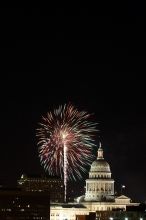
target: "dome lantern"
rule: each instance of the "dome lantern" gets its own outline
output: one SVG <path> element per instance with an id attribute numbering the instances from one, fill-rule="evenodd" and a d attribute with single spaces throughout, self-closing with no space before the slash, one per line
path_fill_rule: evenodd
<path id="1" fill-rule="evenodd" d="M 103 150 L 101 146 L 101 141 L 99 145 L 98 151 L 97 154 L 98 152 L 97 156 L 97 160 L 104 159 L 103 156 Z"/>

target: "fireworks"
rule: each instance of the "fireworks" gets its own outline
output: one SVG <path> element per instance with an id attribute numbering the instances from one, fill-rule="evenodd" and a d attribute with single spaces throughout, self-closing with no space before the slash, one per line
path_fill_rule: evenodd
<path id="1" fill-rule="evenodd" d="M 49 173 L 51 175 L 60 175 L 65 178 L 65 183 L 69 179 L 73 179 L 82 178 L 82 172 L 86 172 L 87 165 L 90 165 L 93 160 L 93 156 L 92 152 L 94 144 L 94 136 L 96 131 L 96 123 L 89 120 L 91 115 L 84 111 L 78 111 L 73 105 L 69 104 L 69 105 L 60 106 L 60 107 L 52 112 L 48 112 L 46 117 L 42 117 L 42 121 L 40 124 L 40 128 L 37 129 L 37 134 L 39 141 L 38 140 L 39 151 L 39 155 L 41 163 L 44 167 Z"/>

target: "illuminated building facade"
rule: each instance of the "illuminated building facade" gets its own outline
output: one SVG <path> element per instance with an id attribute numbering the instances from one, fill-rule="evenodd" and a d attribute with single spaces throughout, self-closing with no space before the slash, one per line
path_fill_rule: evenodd
<path id="1" fill-rule="evenodd" d="M 114 181 L 115 180 L 111 179 L 111 172 L 109 164 L 104 160 L 103 154 L 103 150 L 101 147 L 101 143 L 100 146 L 98 150 L 98 153 L 97 160 L 94 161 L 91 166 L 89 174 L 89 179 L 86 180 L 86 186 L 85 201 L 113 201 L 114 199 Z"/>
<path id="2" fill-rule="evenodd" d="M 46 220 L 50 220 L 50 201 L 49 194 L 42 192 L 41 193 L 35 192 L 26 192 L 22 191 L 19 189 L 1 189 L 0 192 L 0 219 L 3 220 L 8 220 L 12 219 L 18 220 L 29 219 Z"/>
<path id="3" fill-rule="evenodd" d="M 117 197 L 115 196 L 114 187 L 114 181 L 111 177 L 111 172 L 110 165 L 104 160 L 103 151 L 103 150 L 100 143 L 100 145 L 97 153 L 97 157 L 96 159 L 91 165 L 91 166 L 88 179 L 86 179 L 86 187 L 85 194 L 81 196 L 76 198 L 74 205 L 82 205 L 82 210 L 81 207 L 77 209 L 76 208 L 66 207 L 66 209 L 61 205 L 59 206 L 54 204 L 54 206 L 51 205 L 50 210 L 50 219 L 53 220 L 70 220 L 85 219 L 89 219 L 92 217 L 89 217 L 89 213 L 98 213 L 98 214 L 102 213 L 101 216 L 103 218 L 99 218 L 96 215 L 96 219 L 104 220 L 105 219 L 110 219 L 110 217 L 114 219 L 110 214 L 114 211 L 115 214 L 117 209 L 121 211 L 117 211 L 117 215 L 121 213 L 122 211 L 122 216 L 126 216 L 126 213 L 129 217 L 127 210 L 127 206 L 132 207 L 136 207 L 140 204 L 138 203 L 132 203 L 130 198 L 126 197 L 128 196 L 122 195 Z M 136 212 L 135 211 L 132 215 L 132 216 L 136 216 Z M 72 205 L 73 206 L 72 204 L 68 203 L 68 205 Z M 59 219 L 60 214 L 62 217 Z M 66 213 L 70 213 L 70 216 L 69 214 L 67 215 Z M 84 218 L 85 216 L 85 212 L 86 214 L 86 218 Z M 129 220 L 131 219 L 129 218 L 127 219 Z"/>
<path id="4" fill-rule="evenodd" d="M 115 209 L 125 210 L 126 212 L 126 206 L 129 205 L 133 206 L 137 206 L 140 204 L 138 203 L 132 203 L 130 198 L 124 195 L 122 195 L 118 197 L 115 196 L 114 189 L 114 181 L 111 177 L 111 173 L 110 166 L 104 159 L 103 152 L 103 150 L 100 143 L 100 145 L 97 153 L 97 157 L 96 159 L 91 165 L 90 171 L 89 173 L 89 177 L 86 181 L 86 190 L 85 195 L 81 196 L 77 198 L 77 202 L 82 204 L 86 206 L 87 207 L 89 211 L 111 211 Z"/>
<path id="5" fill-rule="evenodd" d="M 62 180 L 59 178 L 55 177 L 51 178 L 31 177 L 27 177 L 27 176 L 23 174 L 18 182 L 18 187 L 25 191 L 32 192 L 49 192 L 50 194 L 50 202 L 64 202 L 64 187 L 63 180 Z"/>
<path id="6" fill-rule="evenodd" d="M 51 210 L 50 216 L 50 220 L 76 220 L 76 216 L 79 215 L 84 216 L 89 215 L 89 212 L 86 207 L 81 204 L 75 204 L 71 203 L 69 204 L 51 204 L 50 210 Z"/>

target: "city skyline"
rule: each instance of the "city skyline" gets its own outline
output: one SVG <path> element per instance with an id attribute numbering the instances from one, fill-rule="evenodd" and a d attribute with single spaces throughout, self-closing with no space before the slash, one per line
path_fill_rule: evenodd
<path id="1" fill-rule="evenodd" d="M 22 173 L 33 174 L 44 173 L 43 167 L 41 167 L 38 155 L 38 150 L 36 138 L 36 129 L 41 118 L 41 116 L 58 105 L 70 102 L 80 109 L 93 113 L 95 122 L 99 123 L 96 143 L 98 147 L 100 137 L 107 161 L 110 163 L 119 193 L 121 185 L 125 185 L 125 193 L 128 192 L 128 196 L 142 202 L 146 200 L 145 180 L 146 164 L 145 160 L 146 156 L 146 116 L 145 93 L 145 82 L 144 77 L 140 77 L 140 73 L 145 73 L 145 57 L 144 53 L 145 43 L 145 39 L 144 34 L 141 28 L 145 24 L 142 16 L 121 17 L 117 18 L 110 16 L 96 16 L 89 9 L 78 11 L 75 16 L 67 14 L 65 10 L 57 9 L 48 16 L 46 12 L 43 14 L 39 9 L 25 10 L 9 9 L 0 16 L 8 15 L 5 22 L 8 32 L 3 31 L 3 35 L 1 50 L 1 69 L 0 92 L 1 103 L 0 116 L 1 149 L 0 160 L 0 184 L 10 185 L 14 186 L 16 182 L 20 177 Z M 10 33 L 14 33 L 14 39 L 4 36 L 10 36 Z M 41 29 L 39 33 L 36 30 Z M 65 26 L 61 27 L 64 22 Z M 72 25 L 75 21 L 76 25 Z"/>
<path id="2" fill-rule="evenodd" d="M 103 146 L 107 160 L 109 161 L 112 167 L 113 174 L 117 183 L 117 187 L 119 191 L 122 184 L 126 185 L 125 194 L 127 190 L 132 198 L 144 200 L 144 196 L 140 195 L 139 191 L 145 189 L 140 186 L 145 184 L 141 182 L 145 180 L 144 179 L 143 173 L 141 174 L 138 169 L 142 168 L 144 163 L 144 159 L 145 155 L 144 155 L 142 150 L 139 153 L 140 146 L 138 148 L 136 144 L 143 140 L 137 140 L 137 136 L 142 135 L 137 133 L 136 135 L 137 131 L 136 127 L 132 132 L 125 126 L 128 124 L 123 125 L 122 128 L 119 128 L 118 122 L 114 121 L 111 128 L 109 121 L 104 121 L 105 124 L 109 125 L 101 130 L 100 128 L 104 124 L 99 124 L 98 126 L 100 130 L 99 135 L 97 134 L 97 138 L 96 142 L 98 147 L 99 136 Z M 12 143 L 13 138 L 18 136 L 15 136 L 11 139 L 6 140 L 9 146 L 13 143 L 14 149 L 10 149 L 11 154 L 8 157 L 8 159 L 12 156 L 11 161 L 17 161 L 20 165 L 19 167 L 17 163 L 11 164 L 9 168 L 10 160 L 4 169 L 1 168 L 1 179 L 5 184 L 5 180 L 8 185 L 13 185 L 22 173 L 35 174 L 45 173 L 42 166 L 41 167 L 38 155 L 38 150 L 36 141 L 35 136 L 27 135 L 28 137 L 24 135 L 25 139 L 26 138 L 22 144 L 23 148 L 19 149 L 19 143 L 17 143 L 17 140 L 21 141 L 20 137 Z M 136 146 L 140 156 L 140 159 L 143 159 L 139 165 L 135 164 L 135 160 L 137 157 L 137 150 L 135 153 Z M 137 186 L 131 184 L 135 180 L 139 185 L 139 189 L 137 189 Z M 30 130 L 30 127 L 26 132 L 31 132 L 35 135 L 35 129 Z M 138 180 L 135 175 L 140 175 L 141 181 Z M 10 176 L 5 173 L 5 168 L 8 173 L 11 169 Z M 37 127 L 38 123 L 31 125 L 33 128 Z M 19 127 L 13 131 L 14 133 L 19 130 Z M 25 127 L 21 127 L 22 130 L 24 133 Z M 130 123 L 129 127 L 133 129 L 133 127 Z M 135 156 L 135 158 L 131 158 L 131 154 Z M 131 149 L 133 143 L 134 149 Z M 27 142 L 27 140 L 29 144 L 23 144 Z M 22 157 L 18 158 L 19 154 Z M 2 158 L 6 161 L 8 160 L 4 158 Z M 136 186 L 137 191 L 134 190 Z M 134 151 L 132 153 L 130 149 Z M 27 121 L 28 125 L 30 123 Z M 136 143 L 133 142 L 136 140 Z M 116 128 L 118 129 L 116 132 Z M 18 152 L 16 151 L 21 150 Z"/>

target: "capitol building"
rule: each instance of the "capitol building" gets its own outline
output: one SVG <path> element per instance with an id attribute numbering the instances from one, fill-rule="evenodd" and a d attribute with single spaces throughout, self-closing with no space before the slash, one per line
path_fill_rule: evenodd
<path id="1" fill-rule="evenodd" d="M 58 220 L 60 219 L 75 220 L 77 215 L 89 215 L 89 213 L 99 211 L 108 211 L 119 210 L 126 211 L 126 207 L 129 206 L 137 206 L 140 204 L 138 203 L 133 203 L 131 199 L 125 195 L 115 196 L 114 185 L 114 179 L 112 179 L 110 166 L 108 162 L 104 159 L 104 153 L 102 147 L 100 142 L 100 144 L 97 153 L 97 157 L 95 161 L 91 164 L 91 167 L 89 173 L 89 177 L 90 178 L 86 179 L 85 194 L 77 198 L 76 198 L 74 203 L 60 204 L 52 204 L 50 208 L 50 220 Z"/>

